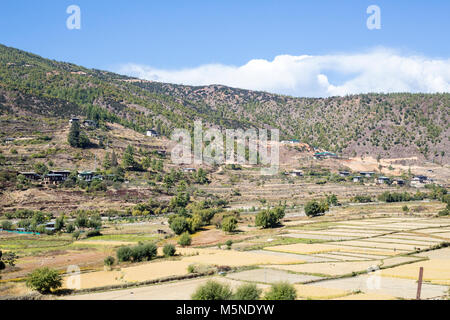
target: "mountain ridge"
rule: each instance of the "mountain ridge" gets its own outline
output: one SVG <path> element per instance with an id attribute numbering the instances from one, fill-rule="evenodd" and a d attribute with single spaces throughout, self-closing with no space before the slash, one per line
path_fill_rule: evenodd
<path id="1" fill-rule="evenodd" d="M 450 94 L 414 94 L 410 93 L 380 94 L 364 94 L 341 97 L 315 98 L 301 98 L 229 87 L 222 85 L 190 86 L 148 81 L 100 70 L 85 68 L 74 64 L 46 59 L 34 54 L 0 45 L 0 113 L 5 114 L 44 114 L 57 117 L 84 116 L 101 121 L 116 122 L 140 132 L 154 128 L 169 137 L 174 127 L 192 129 L 194 120 L 202 120 L 205 126 L 217 126 L 223 128 L 279 128 L 282 139 L 298 139 L 313 146 L 350 156 L 366 156 L 399 158 L 414 156 L 442 163 L 449 163 L 450 157 L 449 116 Z"/>

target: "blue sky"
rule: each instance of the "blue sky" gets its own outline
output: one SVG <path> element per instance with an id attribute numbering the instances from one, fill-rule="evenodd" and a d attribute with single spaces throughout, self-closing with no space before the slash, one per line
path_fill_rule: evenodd
<path id="1" fill-rule="evenodd" d="M 214 65 L 239 68 L 256 59 L 262 59 L 271 62 L 278 56 L 285 55 L 296 57 L 306 55 L 317 57 L 362 54 L 373 54 L 373 50 L 386 49 L 392 55 L 404 58 L 419 56 L 445 63 L 445 69 L 449 58 L 450 1 L 442 0 L 420 1 L 343 0 L 293 1 L 244 0 L 211 1 L 163 1 L 47 0 L 33 1 L 25 0 L 3 1 L 0 5 L 0 43 L 35 53 L 48 58 L 76 63 L 88 67 L 117 71 L 143 77 L 192 84 L 201 84 L 222 79 L 203 74 L 200 81 L 197 73 L 190 77 L 172 73 L 187 69 L 195 70 L 203 66 Z M 341 85 L 362 71 L 356 70 L 326 68 L 321 65 L 319 74 L 326 71 L 327 82 L 335 82 L 334 86 Z M 290 94 L 324 95 L 320 91 L 306 90 L 303 85 L 298 88 L 298 80 L 282 89 L 269 84 L 253 88 Z M 81 30 L 67 30 L 66 25 L 66 8 L 73 3 L 81 8 Z M 381 30 L 370 30 L 366 27 L 367 7 L 374 4 L 381 8 Z M 447 90 L 448 80 L 446 72 L 444 78 L 444 91 Z M 229 80 L 224 79 L 223 83 L 233 85 Z M 392 89 L 403 88 L 398 85 Z M 229 76 L 237 77 L 240 73 Z"/>

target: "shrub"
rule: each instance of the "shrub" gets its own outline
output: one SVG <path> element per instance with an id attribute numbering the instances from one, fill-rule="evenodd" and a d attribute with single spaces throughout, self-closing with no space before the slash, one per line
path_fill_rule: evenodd
<path id="1" fill-rule="evenodd" d="M 181 235 L 179 240 L 178 243 L 179 244 L 182 246 L 188 246 L 192 243 L 192 239 L 189 233 L 187 232 L 186 232 Z"/>
<path id="2" fill-rule="evenodd" d="M 229 217 L 225 217 L 222 222 L 222 230 L 226 232 L 233 232 L 236 230 L 238 222 L 236 218 L 233 216 L 227 216 Z"/>
<path id="3" fill-rule="evenodd" d="M 13 230 L 13 225 L 10 221 L 4 220 L 6 221 L 2 221 L 1 226 L 2 229 L 5 230 Z"/>
<path id="4" fill-rule="evenodd" d="M 244 284 L 238 287 L 233 297 L 234 300 L 259 300 L 262 290 L 258 289 L 256 285 L 257 284 L 252 284 L 248 283 L 250 284 Z"/>
<path id="5" fill-rule="evenodd" d="M 316 201 L 309 201 L 305 206 L 305 214 L 310 217 L 314 217 L 319 215 L 325 212 L 324 209 L 326 209 L 322 206 Z"/>
<path id="6" fill-rule="evenodd" d="M 80 238 L 81 232 L 79 231 L 75 231 L 72 235 L 72 236 L 74 240 L 78 240 Z"/>
<path id="7" fill-rule="evenodd" d="M 258 226 L 264 228 L 271 228 L 276 227 L 279 223 L 279 222 L 285 215 L 285 208 L 284 206 L 280 206 L 270 210 L 264 210 L 260 212 L 256 215 L 255 222 L 256 226 Z"/>
<path id="8" fill-rule="evenodd" d="M 72 233 L 75 231 L 75 227 L 74 224 L 70 223 L 72 224 L 68 224 L 66 227 L 66 232 L 68 233 Z"/>
<path id="9" fill-rule="evenodd" d="M 99 236 L 101 235 L 101 232 L 98 230 L 91 230 L 87 232 L 86 236 L 87 238 Z"/>
<path id="10" fill-rule="evenodd" d="M 276 283 L 272 285 L 270 290 L 266 293 L 265 298 L 265 300 L 295 300 L 297 296 L 296 290 L 294 286 L 286 282 L 279 282 L 281 283 Z"/>
<path id="11" fill-rule="evenodd" d="M 170 244 L 166 244 L 163 248 L 163 252 L 166 257 L 174 256 L 176 251 L 176 249 L 174 245 Z"/>
<path id="12" fill-rule="evenodd" d="M 216 281 L 208 281 L 205 285 L 198 287 L 196 291 L 192 295 L 192 300 L 209 300 L 207 301 L 216 300 L 230 300 L 233 294 L 229 286 L 225 284 L 222 284 Z"/>
<path id="13" fill-rule="evenodd" d="M 52 270 L 46 267 L 45 268 L 35 269 L 28 277 L 26 283 L 28 287 L 37 291 L 44 294 L 46 293 L 50 293 L 52 290 L 60 288 L 62 285 L 62 278 L 56 270 Z"/>
<path id="14" fill-rule="evenodd" d="M 123 262 L 130 261 L 132 257 L 132 249 L 129 247 L 121 247 L 116 251 L 117 258 L 119 262 Z"/>
<path id="15" fill-rule="evenodd" d="M 225 243 L 229 250 L 230 249 L 231 249 L 233 242 L 232 240 L 227 240 Z"/>
<path id="16" fill-rule="evenodd" d="M 175 234 L 179 235 L 188 230 L 189 226 L 188 222 L 187 222 L 186 218 L 179 216 L 172 220 L 170 224 L 170 228 L 175 232 Z"/>
<path id="17" fill-rule="evenodd" d="M 110 267 L 114 265 L 115 261 L 114 257 L 110 256 L 109 256 L 105 258 L 104 261 L 104 265 Z"/>

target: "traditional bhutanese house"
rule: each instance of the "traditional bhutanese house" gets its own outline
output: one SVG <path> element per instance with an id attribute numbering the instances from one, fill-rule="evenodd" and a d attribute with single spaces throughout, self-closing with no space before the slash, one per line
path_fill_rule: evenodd
<path id="1" fill-rule="evenodd" d="M 89 182 L 91 182 L 94 176 L 94 173 L 89 171 L 85 171 L 83 172 L 79 172 L 78 177 L 82 180 Z"/>
<path id="2" fill-rule="evenodd" d="M 148 137 L 159 137 L 159 133 L 157 131 L 153 130 L 148 130 L 146 134 Z"/>
<path id="3" fill-rule="evenodd" d="M 44 176 L 44 183 L 47 184 L 58 184 L 65 181 L 64 178 L 64 176 L 60 174 L 53 174 L 51 173 Z"/>
<path id="4" fill-rule="evenodd" d="M 378 177 L 376 181 L 377 181 L 378 184 L 389 184 L 391 182 L 390 178 L 383 176 L 379 176 L 381 177 Z"/>
<path id="5" fill-rule="evenodd" d="M 67 170 L 63 170 L 59 171 L 55 170 L 53 170 L 48 173 L 53 174 L 62 175 L 65 182 L 69 176 L 70 176 L 71 172 Z"/>
<path id="6" fill-rule="evenodd" d="M 376 172 L 360 172 L 360 174 L 361 176 L 370 178 L 371 177 L 376 174 L 374 173 Z"/>
<path id="7" fill-rule="evenodd" d="M 346 171 L 340 171 L 339 174 L 341 177 L 346 177 L 350 175 L 350 172 Z"/>
<path id="8" fill-rule="evenodd" d="M 196 172 L 196 169 L 194 168 L 183 168 L 183 172 L 188 173 L 192 173 Z"/>
<path id="9" fill-rule="evenodd" d="M 320 160 L 322 159 L 337 158 L 337 155 L 335 153 L 327 152 L 318 152 L 314 154 L 314 156 L 315 158 Z"/>
<path id="10" fill-rule="evenodd" d="M 35 172 L 19 172 L 19 175 L 23 175 L 26 179 L 36 181 L 41 179 L 41 176 Z"/>
<path id="11" fill-rule="evenodd" d="M 411 181 L 411 186 L 414 187 L 419 188 L 423 187 L 427 184 L 432 183 L 432 180 L 427 177 L 428 176 L 418 175 L 420 176 L 415 176 Z"/>
<path id="12" fill-rule="evenodd" d="M 406 181 L 402 179 L 394 179 L 393 184 L 395 185 L 404 186 L 406 183 Z"/>
<path id="13" fill-rule="evenodd" d="M 81 120 L 78 118 L 72 118 L 69 120 L 69 124 L 73 124 L 74 122 L 78 122 Z"/>
<path id="14" fill-rule="evenodd" d="M 361 176 L 357 176 L 353 177 L 353 182 L 358 183 L 362 181 L 363 179 L 363 177 Z"/>
<path id="15" fill-rule="evenodd" d="M 96 128 L 97 126 L 97 122 L 93 120 L 84 120 L 83 122 L 83 126 L 87 128 Z"/>
<path id="16" fill-rule="evenodd" d="M 301 177 L 303 176 L 303 172 L 300 170 L 292 170 L 290 173 L 291 176 L 296 177 Z"/>

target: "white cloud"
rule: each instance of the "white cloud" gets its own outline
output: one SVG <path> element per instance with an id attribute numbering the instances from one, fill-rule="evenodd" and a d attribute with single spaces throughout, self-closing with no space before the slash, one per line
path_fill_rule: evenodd
<path id="1" fill-rule="evenodd" d="M 163 70 L 144 65 L 130 64 L 122 65 L 118 72 L 143 79 L 165 82 L 192 85 L 200 85 L 221 84 L 233 87 L 306 97 L 321 97 L 372 92 L 422 92 L 426 93 L 443 92 L 450 92 L 450 59 L 434 59 L 421 56 L 406 56 L 392 50 L 382 48 L 359 54 L 342 54 L 315 56 L 305 55 L 300 56 L 282 55 L 275 57 L 273 61 L 258 59 L 252 60 L 241 66 L 230 66 L 219 64 L 210 64 L 188 69 L 172 70 Z"/>

